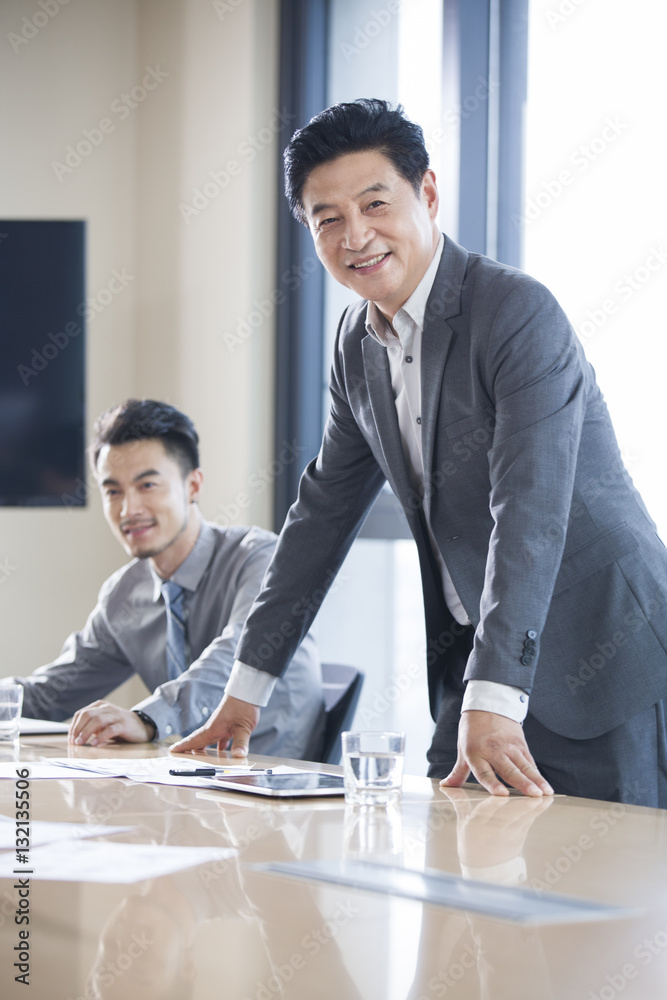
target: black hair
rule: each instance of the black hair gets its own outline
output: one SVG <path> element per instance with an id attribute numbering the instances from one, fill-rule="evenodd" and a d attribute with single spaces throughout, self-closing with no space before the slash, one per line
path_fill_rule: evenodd
<path id="1" fill-rule="evenodd" d="M 157 439 L 161 441 L 165 449 L 180 465 L 184 476 L 199 466 L 199 437 L 190 418 L 169 404 L 149 399 L 142 400 L 130 398 L 102 413 L 95 423 L 94 438 L 90 446 L 91 463 L 96 468 L 101 448 L 106 445 L 115 446 L 134 441 Z"/>
<path id="2" fill-rule="evenodd" d="M 386 100 L 363 98 L 350 103 L 336 104 L 319 113 L 303 128 L 295 132 L 284 152 L 285 191 L 293 216 L 306 225 L 302 199 L 303 188 L 312 170 L 321 164 L 350 153 L 372 150 L 380 152 L 390 160 L 397 172 L 409 182 L 418 195 L 423 175 L 430 165 L 422 128 L 407 118 L 401 105 L 392 107 Z"/>

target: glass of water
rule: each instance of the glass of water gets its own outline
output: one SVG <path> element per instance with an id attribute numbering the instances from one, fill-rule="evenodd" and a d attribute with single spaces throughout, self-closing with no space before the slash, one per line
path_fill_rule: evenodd
<path id="1" fill-rule="evenodd" d="M 15 740 L 19 735 L 19 724 L 22 710 L 23 696 L 24 691 L 22 685 L 10 684 L 0 685 L 0 740 Z"/>
<path id="2" fill-rule="evenodd" d="M 396 732 L 349 732 L 342 732 L 342 744 L 346 801 L 354 804 L 365 805 L 383 805 L 399 801 L 401 793 L 405 746 L 405 734 Z"/>

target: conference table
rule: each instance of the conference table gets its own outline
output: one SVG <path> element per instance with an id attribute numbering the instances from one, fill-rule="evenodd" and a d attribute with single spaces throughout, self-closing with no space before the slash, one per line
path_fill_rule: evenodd
<path id="1" fill-rule="evenodd" d="M 384 807 L 346 806 L 344 799 L 266 799 L 217 788 L 194 788 L 107 777 L 34 778 L 39 761 L 70 756 L 72 763 L 114 757 L 120 762 L 169 756 L 168 743 L 69 748 L 64 736 L 34 736 L 0 746 L 0 760 L 32 776 L 0 779 L 0 814 L 15 823 L 18 787 L 28 781 L 33 838 L 44 820 L 62 823 L 80 835 L 51 842 L 50 849 L 62 863 L 75 861 L 82 875 L 40 879 L 37 847 L 20 864 L 12 849 L 3 856 L 14 872 L 0 880 L 0 995 L 3 999 L 72 1000 L 100 998 L 192 1000 L 431 1000 L 442 997 L 488 1000 L 664 1000 L 667 996 L 667 811 L 558 796 L 552 799 L 494 798 L 472 784 L 446 793 L 426 777 L 406 776 L 400 804 Z M 208 850 L 207 860 L 158 875 L 152 866 L 174 847 Z M 290 765 L 339 773 L 341 768 L 251 756 L 258 767 Z M 225 760 L 211 748 L 203 755 L 174 758 L 180 765 Z M 89 851 L 100 851 L 104 852 L 104 877 L 89 873 Z M 128 881 L 125 857 L 136 850 L 133 881 Z M 18 958 L 28 959 L 29 975 L 21 982 Z M 326 871 L 342 873 L 339 881 L 319 877 Z"/>

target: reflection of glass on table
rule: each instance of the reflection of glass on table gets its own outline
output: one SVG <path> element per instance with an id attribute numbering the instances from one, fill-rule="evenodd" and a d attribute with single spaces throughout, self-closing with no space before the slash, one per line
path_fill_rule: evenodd
<path id="1" fill-rule="evenodd" d="M 386 807 L 367 806 L 363 807 L 347 806 L 345 812 L 343 848 L 343 856 L 347 859 L 357 859 L 368 858 L 379 862 L 392 863 L 402 862 L 403 845 L 402 817 L 399 807 L 390 804 Z"/>

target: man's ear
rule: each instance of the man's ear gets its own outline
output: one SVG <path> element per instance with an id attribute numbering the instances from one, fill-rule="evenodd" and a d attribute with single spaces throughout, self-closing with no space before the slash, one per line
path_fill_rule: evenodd
<path id="1" fill-rule="evenodd" d="M 424 199 L 427 205 L 431 219 L 435 219 L 438 211 L 439 203 L 439 195 L 434 171 L 429 168 L 424 173 L 421 183 L 421 195 Z"/>
<path id="2" fill-rule="evenodd" d="M 188 494 L 188 502 L 193 503 L 198 501 L 203 485 L 203 472 L 201 468 L 198 468 L 193 470 L 189 473 L 186 481 Z"/>

